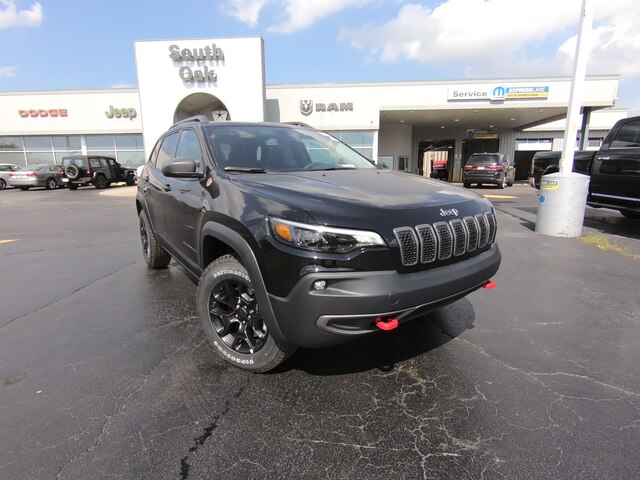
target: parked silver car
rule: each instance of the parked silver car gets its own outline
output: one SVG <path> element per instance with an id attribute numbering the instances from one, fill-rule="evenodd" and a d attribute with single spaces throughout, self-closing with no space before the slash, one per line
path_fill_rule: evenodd
<path id="1" fill-rule="evenodd" d="M 62 180 L 63 176 L 63 171 L 61 165 L 51 164 L 49 165 L 35 165 L 23 167 L 16 171 L 9 174 L 9 184 L 23 190 L 27 190 L 32 187 L 44 187 L 49 190 L 55 189 L 57 187 L 61 187 L 65 185 Z"/>
<path id="2" fill-rule="evenodd" d="M 0 190 L 4 190 L 8 184 L 9 176 L 11 173 L 20 169 L 20 167 L 16 165 L 12 164 L 0 164 Z"/>

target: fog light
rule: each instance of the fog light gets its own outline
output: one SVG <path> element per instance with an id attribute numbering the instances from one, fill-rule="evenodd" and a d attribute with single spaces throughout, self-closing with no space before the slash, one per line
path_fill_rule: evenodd
<path id="1" fill-rule="evenodd" d="M 318 280 L 314 282 L 313 287 L 316 290 L 324 290 L 326 287 L 326 281 L 322 280 Z"/>

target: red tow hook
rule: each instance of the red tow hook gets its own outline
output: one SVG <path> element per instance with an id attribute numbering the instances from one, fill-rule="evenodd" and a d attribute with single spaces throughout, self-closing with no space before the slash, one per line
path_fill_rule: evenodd
<path id="1" fill-rule="evenodd" d="M 488 289 L 493 289 L 496 287 L 496 283 L 494 281 L 490 280 L 487 280 L 482 286 L 483 288 Z"/>
<path id="2" fill-rule="evenodd" d="M 397 327 L 399 323 L 397 319 L 393 318 L 388 321 L 384 321 L 381 317 L 376 317 L 375 322 L 376 326 L 382 330 L 387 331 L 394 330 L 392 329 L 398 328 Z"/>

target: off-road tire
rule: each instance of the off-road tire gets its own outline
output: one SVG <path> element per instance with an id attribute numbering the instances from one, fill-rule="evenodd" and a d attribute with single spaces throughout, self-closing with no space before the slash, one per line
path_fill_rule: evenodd
<path id="1" fill-rule="evenodd" d="M 77 190 L 78 186 L 78 184 L 75 184 L 70 182 L 70 183 L 67 184 L 68 189 L 71 190 Z"/>
<path id="2" fill-rule="evenodd" d="M 129 186 L 134 186 L 136 183 L 134 178 L 133 175 L 128 175 L 126 178 L 126 185 Z"/>
<path id="3" fill-rule="evenodd" d="M 464 182 L 463 184 L 464 188 L 471 188 L 471 183 L 467 182 Z"/>
<path id="4" fill-rule="evenodd" d="M 266 372 L 278 366 L 296 350 L 294 346 L 278 343 L 268 331 L 260 314 L 260 310 L 255 295 L 252 282 L 244 266 L 233 255 L 225 255 L 215 260 L 205 269 L 198 284 L 197 299 L 198 312 L 206 335 L 216 352 L 226 361 L 236 367 L 257 373 Z M 256 351 L 244 353 L 238 350 L 249 348 L 249 342 L 242 343 L 242 339 L 250 338 L 255 341 Z M 240 306 L 243 300 L 250 299 L 253 310 Z M 219 313 L 225 310 L 224 317 Z M 234 337 L 234 326 L 237 330 Z M 259 334 L 266 335 L 258 338 Z M 231 319 L 230 323 L 224 319 Z"/>
<path id="5" fill-rule="evenodd" d="M 103 175 L 97 175 L 93 182 L 96 189 L 103 189 L 108 188 L 109 184 L 109 183 L 105 176 Z"/>
<path id="6" fill-rule="evenodd" d="M 21 190 L 26 191 L 30 189 L 30 187 L 28 186 L 19 186 L 21 187 L 17 187 Z"/>
<path id="7" fill-rule="evenodd" d="M 69 164 L 71 165 L 67 165 L 64 169 L 64 172 L 67 177 L 72 180 L 74 180 L 80 177 L 80 171 L 79 167 L 73 164 Z"/>
<path id="8" fill-rule="evenodd" d="M 157 269 L 166 268 L 171 260 L 171 256 L 164 248 L 160 246 L 151 227 L 146 214 L 144 210 L 139 214 L 139 228 L 142 251 L 145 261 L 150 268 Z"/>
<path id="9" fill-rule="evenodd" d="M 46 182 L 45 188 L 48 190 L 53 190 L 57 188 L 57 183 L 55 179 L 51 177 L 47 179 Z"/>

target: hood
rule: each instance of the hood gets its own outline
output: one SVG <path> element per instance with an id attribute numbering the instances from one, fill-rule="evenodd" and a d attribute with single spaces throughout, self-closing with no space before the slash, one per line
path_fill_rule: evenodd
<path id="1" fill-rule="evenodd" d="M 491 207 L 488 201 L 474 193 L 441 181 L 389 170 L 338 170 L 327 171 L 233 175 L 229 178 L 240 187 L 261 195 L 267 196 L 291 206 L 304 209 L 317 223 L 348 228 L 359 228 L 377 231 L 387 237 L 393 228 L 447 220 L 489 211 Z M 442 215 L 441 209 L 447 212 L 446 216 Z"/>

